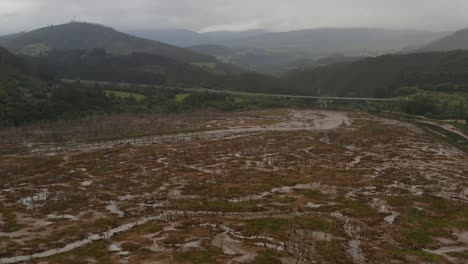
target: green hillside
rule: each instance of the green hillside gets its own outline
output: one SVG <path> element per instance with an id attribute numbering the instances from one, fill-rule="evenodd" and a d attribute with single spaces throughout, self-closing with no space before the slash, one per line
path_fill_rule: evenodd
<path id="1" fill-rule="evenodd" d="M 425 47 L 422 51 L 440 51 L 463 50 L 468 50 L 468 29 L 464 29 L 456 32 L 446 37 L 432 43 Z"/>
<path id="2" fill-rule="evenodd" d="M 407 89 L 416 88 L 433 91 L 468 92 L 468 51 L 455 51 L 443 53 L 422 53 L 402 55 L 387 55 L 374 58 L 369 58 L 349 63 L 336 64 L 315 68 L 305 68 L 293 71 L 284 76 L 283 80 L 288 86 L 290 93 L 299 94 L 341 96 L 372 97 L 387 97 L 398 95 L 401 89 Z"/>
<path id="3" fill-rule="evenodd" d="M 127 83 L 160 85 L 183 86 L 193 87 L 206 86 L 222 76 L 230 72 L 231 68 L 227 66 L 224 68 L 222 63 L 215 69 L 207 66 L 184 63 L 162 56 L 146 53 L 134 53 L 126 55 L 110 54 L 101 49 L 95 49 L 90 51 L 76 50 L 61 51 L 57 50 L 52 51 L 45 56 L 27 57 L 27 60 L 38 68 L 47 68 L 52 70 L 55 76 L 59 79 L 65 79 L 88 80 L 110 82 L 123 82 Z"/>
<path id="4" fill-rule="evenodd" d="M 81 49 L 88 50 L 98 48 L 104 48 L 108 53 L 123 54 L 130 54 L 134 52 L 144 52 L 169 57 L 175 60 L 187 62 L 217 62 L 213 57 L 196 53 L 189 50 L 169 45 L 161 42 L 135 37 L 118 31 L 112 28 L 90 23 L 76 22 L 42 28 L 28 32 L 13 35 L 0 38 L 0 45 L 5 47 L 15 53 L 34 55 L 44 54 L 54 49 L 65 50 Z"/>
<path id="5" fill-rule="evenodd" d="M 391 53 L 396 53 L 406 50 L 413 50 L 424 46 L 431 42 L 444 37 L 447 33 L 410 30 L 395 30 L 356 28 L 324 28 L 322 29 L 311 29 L 283 32 L 274 32 L 259 34 L 217 43 L 217 45 L 200 45 L 189 47 L 193 51 L 213 56 L 224 62 L 234 64 L 246 69 L 268 74 L 281 74 L 303 65 L 310 64 L 324 64 L 323 59 L 332 57 L 335 61 L 338 57 L 341 61 L 367 56 L 376 56 Z M 322 61 L 315 63 L 318 59 Z"/>
<path id="6" fill-rule="evenodd" d="M 48 91 L 48 87 L 45 81 L 32 76 L 29 67 L 21 60 L 3 48 L 0 48 L 0 126 L 12 123 L 21 123 L 36 119 L 39 115 L 40 117 L 46 106 L 45 103 Z"/>
<path id="7" fill-rule="evenodd" d="M 327 56 L 338 53 L 348 56 L 372 55 L 393 52 L 398 52 L 408 47 L 415 46 L 422 46 L 448 35 L 446 33 L 411 30 L 393 30 L 366 28 L 320 28 L 283 32 L 273 32 L 230 41 L 225 44 L 231 47 L 258 48 L 276 52 L 292 52 L 309 54 L 314 57 Z"/>
<path id="8" fill-rule="evenodd" d="M 5 49 L 0 48 L 0 127 L 5 126 L 17 125 L 29 123 L 41 120 L 63 118 L 72 118 L 90 114 L 107 112 L 111 110 L 112 102 L 102 90 L 72 85 L 67 85 L 61 84 L 55 81 L 56 73 L 50 72 L 48 67 L 42 67 L 38 64 L 32 62 L 23 57 L 17 57 Z"/>

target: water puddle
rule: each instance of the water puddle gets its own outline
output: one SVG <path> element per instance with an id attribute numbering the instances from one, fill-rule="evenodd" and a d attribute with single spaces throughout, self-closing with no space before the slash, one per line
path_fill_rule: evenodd
<path id="1" fill-rule="evenodd" d="M 38 208 L 43 207 L 48 198 L 50 194 L 46 188 L 45 190 L 43 190 L 37 194 L 36 195 L 20 199 L 19 202 L 21 204 L 27 208 L 28 210 L 32 210 Z"/>
<path id="2" fill-rule="evenodd" d="M 128 145 L 144 145 L 170 143 L 185 142 L 196 140 L 228 139 L 240 136 L 253 135 L 259 133 L 274 131 L 298 131 L 307 130 L 324 131 L 337 129 L 350 126 L 351 122 L 346 112 L 319 110 L 291 110 L 287 118 L 281 120 L 276 124 L 264 126 L 236 127 L 225 129 L 174 134 L 150 136 L 137 138 L 128 138 L 124 139 L 85 143 L 55 144 L 40 144 L 27 148 L 30 155 L 58 155 L 65 152 L 88 152 Z"/>
<path id="3" fill-rule="evenodd" d="M 292 186 L 287 186 L 272 188 L 269 192 L 265 192 L 258 194 L 249 195 L 241 197 L 229 199 L 228 201 L 234 203 L 259 200 L 263 199 L 273 194 L 284 194 L 291 193 L 296 190 L 307 190 L 318 191 L 323 194 L 330 195 L 335 195 L 337 192 L 336 188 L 332 186 L 323 185 L 318 182 L 307 184 L 299 184 Z"/>
<path id="4" fill-rule="evenodd" d="M 111 201 L 106 207 L 107 210 L 113 214 L 114 214 L 121 218 L 125 216 L 125 212 L 119 209 L 119 206 L 117 202 L 113 201 Z"/>

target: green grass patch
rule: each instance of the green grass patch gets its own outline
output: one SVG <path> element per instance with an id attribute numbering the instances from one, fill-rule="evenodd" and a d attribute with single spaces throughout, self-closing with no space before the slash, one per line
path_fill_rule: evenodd
<path id="1" fill-rule="evenodd" d="M 256 233 L 271 233 L 276 234 L 286 232 L 288 229 L 289 224 L 289 220 L 287 219 L 270 218 L 268 219 L 260 219 L 254 220 L 248 223 L 248 227 L 247 228 L 249 232 Z"/>
<path id="2" fill-rule="evenodd" d="M 190 94 L 188 93 L 180 93 L 182 94 L 177 94 L 175 97 L 175 102 L 178 103 L 182 103 L 184 101 L 186 101 L 184 100 L 190 96 Z"/>
<path id="3" fill-rule="evenodd" d="M 390 205 L 396 207 L 408 206 L 413 204 L 413 197 L 409 196 L 395 196 L 388 199 L 389 206 Z"/>
<path id="4" fill-rule="evenodd" d="M 457 122 L 458 123 L 452 123 L 452 125 L 453 125 L 463 132 L 466 135 L 468 135 L 468 123 L 464 124 L 461 124 Z"/>
<path id="5" fill-rule="evenodd" d="M 465 260 L 468 260 L 468 251 L 462 251 L 464 252 L 459 252 L 449 253 L 450 256 L 451 254 L 451 256 Z"/>
<path id="6" fill-rule="evenodd" d="M 71 227 L 60 230 L 56 230 L 50 233 L 49 234 L 45 239 L 45 241 L 53 241 L 67 243 L 65 242 L 70 242 L 78 238 L 79 235 L 81 234 L 79 230 L 75 228 Z"/>
<path id="7" fill-rule="evenodd" d="M 186 261 L 190 263 L 199 264 L 203 264 L 218 263 L 212 253 L 208 251 L 188 251 L 190 252 L 181 253 L 178 258 L 183 261 Z"/>
<path id="8" fill-rule="evenodd" d="M 283 196 L 281 197 L 275 197 L 271 199 L 274 201 L 274 202 L 287 204 L 292 203 L 296 201 L 296 198 L 295 197 Z"/>
<path id="9" fill-rule="evenodd" d="M 404 232 L 404 234 L 409 241 L 418 246 L 425 246 L 431 244 L 433 241 L 428 232 L 424 230 L 408 230 Z"/>
<path id="10" fill-rule="evenodd" d="M 420 250 L 416 251 L 414 251 L 414 255 L 418 256 L 421 260 L 428 262 L 440 262 L 442 259 L 442 257 L 431 253 Z"/>
<path id="11" fill-rule="evenodd" d="M 439 197 L 427 196 L 422 197 L 416 196 L 402 196 L 389 199 L 389 204 L 396 208 L 400 208 L 401 218 L 403 223 L 406 223 L 407 228 L 414 229 L 421 229 L 426 230 L 432 234 L 430 235 L 450 236 L 450 230 L 454 227 L 463 230 L 468 230 L 468 207 L 464 205 L 455 203 L 452 202 Z"/>
<path id="12" fill-rule="evenodd" d="M 286 238 L 286 235 L 290 229 L 303 229 L 311 231 L 320 231 L 328 233 L 336 233 L 336 229 L 333 223 L 322 217 L 315 216 L 313 217 L 301 217 L 288 219 L 282 218 L 267 218 L 251 220 L 246 222 L 245 228 L 248 233 L 253 234 L 265 234 L 272 235 L 283 238 Z"/>
<path id="13" fill-rule="evenodd" d="M 409 195 L 407 196 L 394 197 L 389 200 L 389 204 L 395 208 L 399 209 L 400 214 L 399 219 L 403 226 L 403 234 L 406 240 L 415 247 L 429 246 L 433 241 L 432 237 L 443 237 L 452 238 L 453 228 L 464 230 L 468 229 L 468 211 L 466 206 L 454 203 L 439 197 L 427 196 L 422 197 Z"/>
<path id="14" fill-rule="evenodd" d="M 3 226 L 3 231 L 8 232 L 6 233 L 15 232 L 20 230 L 24 227 L 23 226 L 17 223 L 15 214 L 12 210 L 4 208 L 5 209 L 1 209 L 0 212 L 2 214 L 3 218 L 3 220 L 5 223 Z"/>
<path id="15" fill-rule="evenodd" d="M 129 98 L 133 98 L 137 101 L 140 101 L 146 99 L 146 96 L 145 96 L 141 94 L 129 92 L 117 91 L 110 90 L 106 90 L 104 91 L 107 96 L 113 96 L 119 98 L 127 99 Z"/>
<path id="16" fill-rule="evenodd" d="M 93 230 L 94 231 L 100 231 L 109 229 L 116 226 L 117 223 L 114 221 L 110 219 L 106 219 L 102 218 L 100 219 L 98 219 L 92 223 L 88 223 L 83 226 L 83 229 L 85 229 L 89 231 Z"/>
<path id="17" fill-rule="evenodd" d="M 440 134 L 444 136 L 445 137 L 441 137 L 443 140 L 457 147 L 466 152 L 468 152 L 468 140 L 460 135 L 456 133 L 446 130 L 436 125 L 429 124 L 418 122 L 417 125 L 427 128 Z"/>
<path id="18" fill-rule="evenodd" d="M 305 218 L 301 218 L 298 223 L 303 227 L 310 230 L 326 232 L 334 232 L 335 230 L 334 225 L 325 219 L 320 217 L 309 217 Z"/>
<path id="19" fill-rule="evenodd" d="M 443 260 L 442 257 L 422 250 L 404 250 L 397 248 L 391 248 L 387 250 L 387 252 L 394 256 L 395 256 L 403 258 L 407 255 L 410 255 L 415 256 L 420 260 L 425 262 L 436 263 L 437 263 Z"/>
<path id="20" fill-rule="evenodd" d="M 225 201 L 209 201 L 204 204 L 204 205 L 207 209 L 211 210 L 228 211 L 253 211 L 258 210 L 258 208 L 255 202 L 251 201 L 233 203 Z"/>
<path id="21" fill-rule="evenodd" d="M 97 263 L 104 264 L 109 264 L 113 263 L 108 253 L 106 243 L 99 241 L 83 247 L 64 253 L 56 255 L 50 258 L 53 262 L 70 264 L 87 263 L 89 258 L 91 258 L 97 261 Z"/>
<path id="22" fill-rule="evenodd" d="M 294 191 L 302 195 L 306 198 L 316 199 L 320 199 L 324 197 L 324 196 L 320 191 L 304 189 L 299 189 Z"/>
<path id="23" fill-rule="evenodd" d="M 277 253 L 273 251 L 269 250 L 260 252 L 259 251 L 259 255 L 255 257 L 254 261 L 251 263 L 256 264 L 278 264 L 282 263 L 278 258 Z"/>
<path id="24" fill-rule="evenodd" d="M 271 190 L 272 188 L 272 186 L 267 184 L 256 184 L 253 189 L 256 192 L 266 192 Z"/>
<path id="25" fill-rule="evenodd" d="M 457 221 L 453 222 L 453 226 L 454 226 L 460 229 L 464 230 L 468 230 L 468 220 L 463 220 L 461 221 Z"/>
<path id="26" fill-rule="evenodd" d="M 68 218 L 51 218 L 49 219 L 48 220 L 48 221 L 57 223 L 70 221 L 70 219 Z"/>
<path id="27" fill-rule="evenodd" d="M 195 62 L 191 63 L 192 65 L 197 66 L 203 68 L 207 68 L 211 70 L 215 69 L 217 65 L 215 62 Z"/>
<path id="28" fill-rule="evenodd" d="M 362 202 L 358 201 L 346 201 L 342 203 L 344 204 L 343 205 L 349 215 L 360 218 L 363 218 L 370 217 L 378 215 L 378 213 L 375 209 L 368 205 Z"/>
<path id="29" fill-rule="evenodd" d="M 234 101 L 236 104 L 240 104 L 246 102 L 246 99 L 239 97 L 234 97 Z"/>
<path id="30" fill-rule="evenodd" d="M 255 211 L 259 211 L 262 209 L 257 206 L 256 201 L 247 201 L 243 202 L 233 203 L 226 201 L 207 201 L 203 203 L 191 200 L 180 200 L 177 202 L 178 208 L 186 210 L 202 211 L 204 210 L 213 211 L 232 212 Z"/>
<path id="31" fill-rule="evenodd" d="M 141 234 L 145 234 L 154 233 L 161 231 L 163 229 L 159 226 L 154 224 L 148 224 L 140 226 L 135 229 L 137 233 Z"/>
<path id="32" fill-rule="evenodd" d="M 47 45 L 43 43 L 38 43 L 36 44 L 32 44 L 27 46 L 23 48 L 20 52 L 22 54 L 33 56 L 35 56 L 48 53 L 50 51 L 50 47 Z"/>

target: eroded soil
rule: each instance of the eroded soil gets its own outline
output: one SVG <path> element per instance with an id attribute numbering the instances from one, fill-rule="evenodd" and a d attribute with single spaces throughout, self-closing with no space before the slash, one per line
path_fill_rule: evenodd
<path id="1" fill-rule="evenodd" d="M 468 155 L 410 124 L 360 113 L 308 110 L 276 110 L 225 116 L 197 123 L 198 132 L 182 133 L 95 142 L 38 145 L 32 142 L 27 149 L 0 156 L 0 263 L 326 263 L 466 263 L 468 259 Z"/>

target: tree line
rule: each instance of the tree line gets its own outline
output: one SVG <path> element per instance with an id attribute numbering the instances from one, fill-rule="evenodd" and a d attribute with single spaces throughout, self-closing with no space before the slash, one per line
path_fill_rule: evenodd
<path id="1" fill-rule="evenodd" d="M 45 119 L 75 118 L 93 113 L 129 112 L 171 112 L 184 111 L 195 108 L 210 107 L 225 110 L 232 110 L 252 107 L 238 102 L 228 95 L 203 93 L 192 95 L 182 102 L 175 103 L 175 96 L 182 91 L 164 89 L 152 87 L 141 88 L 127 88 L 145 96 L 144 100 L 138 101 L 131 97 L 125 98 L 107 95 L 104 90 L 122 89 L 113 84 L 109 87 L 97 85 L 83 85 L 79 80 L 89 80 L 111 82 L 124 82 L 160 86 L 206 88 L 247 92 L 334 96 L 377 97 L 408 96 L 415 94 L 430 92 L 461 93 L 468 92 L 468 51 L 462 51 L 400 55 L 388 55 L 347 63 L 336 64 L 320 67 L 299 69 L 279 77 L 264 75 L 252 72 L 229 73 L 176 61 L 163 56 L 140 53 L 125 55 L 108 54 L 104 49 L 82 50 L 52 51 L 45 55 L 33 57 L 25 56 L 18 57 L 0 48 L 0 125 L 15 125 Z M 465 101 L 441 100 L 428 96 L 414 97 L 399 106 L 402 111 L 413 114 L 427 114 L 435 116 L 454 116 L 462 118 L 466 114 Z M 75 83 L 60 83 L 61 78 L 78 80 Z M 265 104 L 277 104 L 271 101 Z"/>

